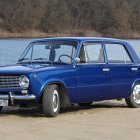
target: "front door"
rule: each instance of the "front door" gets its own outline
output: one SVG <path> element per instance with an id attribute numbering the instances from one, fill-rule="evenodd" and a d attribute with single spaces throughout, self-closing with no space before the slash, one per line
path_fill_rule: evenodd
<path id="1" fill-rule="evenodd" d="M 80 57 L 79 55 L 81 61 L 78 65 L 77 63 L 77 86 L 79 101 L 85 102 L 89 101 L 106 99 L 109 97 L 106 97 L 106 96 L 109 91 L 110 76 L 110 72 L 105 62 L 104 49 L 102 43 L 98 42 L 87 42 L 86 45 L 82 46 L 80 53 Z"/>

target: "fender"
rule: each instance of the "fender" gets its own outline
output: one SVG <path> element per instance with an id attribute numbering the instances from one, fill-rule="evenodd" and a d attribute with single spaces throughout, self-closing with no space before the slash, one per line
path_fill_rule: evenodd
<path id="1" fill-rule="evenodd" d="M 67 85 L 64 83 L 65 82 L 59 79 L 49 79 L 51 80 L 47 80 L 42 86 L 40 91 L 39 98 L 40 100 L 41 95 L 42 97 L 43 92 L 45 89 L 49 84 L 58 83 L 62 85 L 66 88 L 66 91 L 68 89 Z"/>
<path id="2" fill-rule="evenodd" d="M 140 82 L 140 78 L 137 78 L 132 84 L 131 88 L 128 94 L 128 98 L 130 96 L 135 85 L 139 82 Z"/>

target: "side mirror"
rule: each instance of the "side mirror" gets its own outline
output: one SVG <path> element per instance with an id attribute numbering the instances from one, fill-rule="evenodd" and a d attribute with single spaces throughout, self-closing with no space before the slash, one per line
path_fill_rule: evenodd
<path id="1" fill-rule="evenodd" d="M 78 57 L 74 59 L 76 63 L 80 63 L 80 57 L 79 59 Z"/>

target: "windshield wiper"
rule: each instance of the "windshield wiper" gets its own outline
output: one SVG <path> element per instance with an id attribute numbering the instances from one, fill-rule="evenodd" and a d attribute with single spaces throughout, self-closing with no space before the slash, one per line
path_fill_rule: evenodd
<path id="1" fill-rule="evenodd" d="M 67 64 L 68 66 L 68 63 L 64 62 L 56 61 L 53 63 L 58 64 Z"/>
<path id="2" fill-rule="evenodd" d="M 17 61 L 19 62 L 26 60 L 29 60 L 29 58 L 22 58 Z"/>
<path id="3" fill-rule="evenodd" d="M 49 60 L 46 59 L 48 58 L 43 58 L 39 57 L 41 58 L 32 59 L 36 61 L 37 60 L 45 60 L 45 63 L 50 63 L 52 66 L 53 62 Z"/>
<path id="4" fill-rule="evenodd" d="M 41 58 L 32 59 L 35 60 L 47 60 L 47 58 L 43 58 L 39 57 Z"/>

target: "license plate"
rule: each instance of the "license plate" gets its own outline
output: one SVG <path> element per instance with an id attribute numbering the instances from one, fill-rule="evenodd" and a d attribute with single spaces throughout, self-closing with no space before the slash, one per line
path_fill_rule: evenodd
<path id="1" fill-rule="evenodd" d="M 8 100 L 0 100 L 0 106 L 8 106 Z"/>

